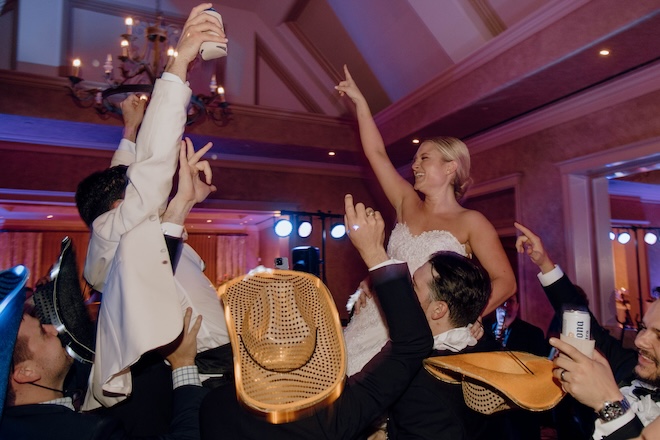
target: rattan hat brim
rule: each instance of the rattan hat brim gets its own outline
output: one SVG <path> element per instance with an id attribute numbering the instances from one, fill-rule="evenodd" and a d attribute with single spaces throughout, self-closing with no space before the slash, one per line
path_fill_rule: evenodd
<path id="1" fill-rule="evenodd" d="M 270 423 L 282 423 L 292 421 L 336 400 L 342 392 L 346 371 L 346 355 L 341 325 L 334 301 L 328 289 L 317 277 L 303 272 L 283 270 L 267 270 L 236 278 L 222 285 L 218 291 L 224 305 L 228 331 L 233 351 L 237 396 L 240 402 L 255 413 L 264 416 Z M 289 315 L 295 316 L 298 328 L 293 329 L 281 340 L 260 345 L 252 341 L 261 329 L 244 329 L 243 325 L 256 325 L 252 316 L 258 314 L 254 309 L 265 303 L 264 296 L 275 287 L 288 291 L 293 301 Z M 275 359 L 279 353 L 294 357 L 293 364 L 281 369 L 267 367 L 283 363 Z M 284 345 L 275 349 L 271 349 L 277 342 Z M 250 351 L 246 346 L 246 340 L 250 342 Z M 250 338 L 243 338 L 244 334 L 250 334 Z M 275 323 L 287 326 L 291 323 Z M 314 350 L 308 350 L 311 343 Z"/>
<path id="2" fill-rule="evenodd" d="M 425 360 L 424 365 L 427 371 L 437 378 L 446 382 L 463 384 L 464 397 L 468 405 L 480 412 L 502 410 L 510 406 L 509 402 L 520 408 L 531 411 L 543 411 L 555 407 L 565 394 L 560 385 L 552 375 L 553 363 L 546 358 L 523 352 L 502 352 L 469 353 L 456 355 L 432 357 Z M 497 396 L 488 396 L 493 393 Z M 476 409 L 483 406 L 482 410 Z"/>

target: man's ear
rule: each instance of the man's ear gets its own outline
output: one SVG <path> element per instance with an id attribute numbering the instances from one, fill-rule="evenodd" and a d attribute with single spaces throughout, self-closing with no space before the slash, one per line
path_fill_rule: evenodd
<path id="1" fill-rule="evenodd" d="M 120 205 L 123 200 L 124 199 L 116 199 L 111 205 L 111 209 L 115 209 L 116 208 Z"/>
<path id="2" fill-rule="evenodd" d="M 29 361 L 24 361 L 19 365 L 15 367 L 12 375 L 12 379 L 16 382 L 20 384 L 31 383 L 38 381 L 41 377 L 40 373 L 34 368 L 33 362 Z"/>
<path id="3" fill-rule="evenodd" d="M 434 301 L 431 305 L 431 315 L 432 319 L 436 320 L 441 319 L 447 315 L 449 310 L 446 301 Z"/>

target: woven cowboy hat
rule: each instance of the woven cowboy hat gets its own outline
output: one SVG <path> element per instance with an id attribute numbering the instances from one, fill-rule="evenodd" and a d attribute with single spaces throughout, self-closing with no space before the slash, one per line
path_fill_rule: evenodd
<path id="1" fill-rule="evenodd" d="M 257 414 L 264 416 L 270 423 L 285 423 L 296 419 L 319 407 L 332 403 L 342 393 L 346 370 L 346 355 L 341 325 L 334 301 L 327 287 L 314 275 L 297 271 L 263 269 L 232 280 L 221 286 L 218 291 L 225 307 L 225 315 L 233 352 L 237 397 L 242 404 Z"/>
<path id="2" fill-rule="evenodd" d="M 65 237 L 62 242 L 60 256 L 50 272 L 48 283 L 37 286 L 33 295 L 36 313 L 42 324 L 51 324 L 58 330 L 58 336 L 69 355 L 80 362 L 93 363 L 95 341 L 94 326 L 85 307 L 84 300 L 80 286 L 74 247 L 69 237 Z"/>
<path id="3" fill-rule="evenodd" d="M 15 343 L 23 313 L 25 298 L 25 287 L 29 274 L 28 270 L 25 266 L 19 265 L 10 269 L 0 272 L 0 384 L 0 417 L 2 414 L 7 388 L 11 362 Z"/>
<path id="4" fill-rule="evenodd" d="M 512 408 L 520 408 L 531 411 L 542 411 L 553 408 L 563 397 L 565 393 L 552 375 L 553 363 L 546 358 L 523 352 L 499 351 L 461 354 L 428 358 L 424 362 L 424 366 L 427 371 L 438 379 L 451 383 L 461 384 L 465 401 L 468 407 L 483 414 L 488 414 Z"/>

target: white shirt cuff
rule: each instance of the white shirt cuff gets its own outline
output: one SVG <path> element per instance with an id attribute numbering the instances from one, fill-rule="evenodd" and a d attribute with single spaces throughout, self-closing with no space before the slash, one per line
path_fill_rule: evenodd
<path id="1" fill-rule="evenodd" d="M 372 271 L 388 265 L 403 263 L 405 262 L 399 260 L 393 259 L 389 259 L 370 268 L 369 267 L 369 271 Z"/>
<path id="2" fill-rule="evenodd" d="M 600 419 L 595 420 L 595 428 L 593 436 L 593 439 L 600 440 L 604 437 L 608 436 L 628 423 L 635 418 L 635 412 L 629 409 L 625 414 L 609 422 L 604 422 Z"/>
<path id="3" fill-rule="evenodd" d="M 554 269 L 544 274 L 540 272 L 537 275 L 539 280 L 544 287 L 548 286 L 559 280 L 564 274 L 560 267 L 556 263 Z"/>
<path id="4" fill-rule="evenodd" d="M 125 151 L 129 152 L 134 155 L 136 154 L 136 144 L 128 139 L 122 138 L 117 149 L 118 150 Z"/>
<path id="5" fill-rule="evenodd" d="M 181 238 L 184 230 L 184 226 L 173 223 L 167 222 L 161 223 L 161 229 L 164 234 L 173 237 Z"/>

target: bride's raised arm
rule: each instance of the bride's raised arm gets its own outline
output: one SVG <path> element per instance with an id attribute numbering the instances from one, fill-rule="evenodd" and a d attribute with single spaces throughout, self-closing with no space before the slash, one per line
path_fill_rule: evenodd
<path id="1" fill-rule="evenodd" d="M 362 146 L 365 154 L 386 196 L 399 215 L 402 202 L 405 196 L 417 196 L 411 184 L 400 175 L 388 157 L 382 137 L 376 125 L 367 102 L 351 76 L 348 68 L 344 64 L 345 80 L 340 82 L 335 88 L 342 95 L 347 95 L 355 104 Z"/>

